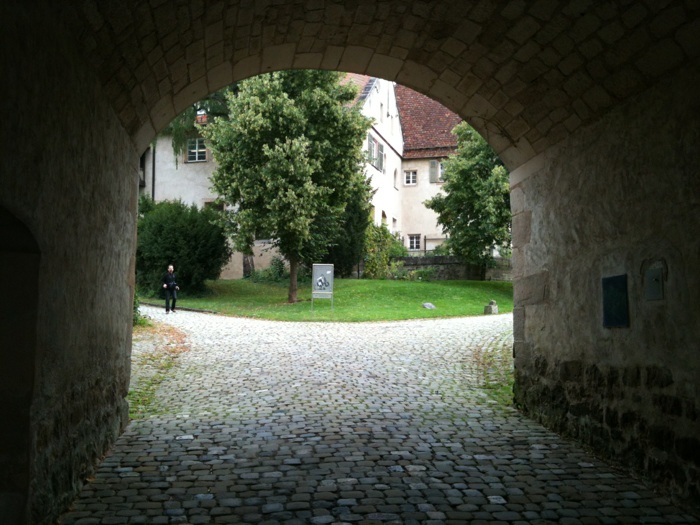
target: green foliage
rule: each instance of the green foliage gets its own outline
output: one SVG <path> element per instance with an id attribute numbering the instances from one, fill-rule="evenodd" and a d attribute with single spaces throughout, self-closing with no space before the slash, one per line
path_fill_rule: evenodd
<path id="1" fill-rule="evenodd" d="M 254 77 L 240 83 L 238 96 L 227 94 L 228 118 L 217 118 L 201 129 L 218 165 L 212 177 L 213 188 L 229 206 L 225 223 L 236 249 L 248 254 L 257 231 L 265 231 L 290 265 L 289 302 L 296 302 L 296 279 L 299 266 L 322 260 L 332 245 L 342 243 L 344 214 L 364 181 L 362 143 L 370 122 L 358 110 L 347 105 L 354 97 L 355 87 L 341 84 L 339 73 L 319 71 L 286 71 Z"/>
<path id="2" fill-rule="evenodd" d="M 429 281 L 433 279 L 437 272 L 437 268 L 430 267 L 413 270 L 406 270 L 404 261 L 390 261 L 387 275 L 387 279 L 413 281 Z"/>
<path id="3" fill-rule="evenodd" d="M 385 225 L 378 226 L 371 224 L 367 229 L 365 252 L 364 270 L 363 277 L 370 279 L 385 279 L 389 277 L 390 262 L 390 258 L 408 256 L 408 251 L 401 242 L 397 235 L 392 234 Z"/>
<path id="4" fill-rule="evenodd" d="M 387 278 L 397 280 L 408 280 L 409 271 L 404 268 L 405 265 L 404 261 L 390 261 L 389 266 L 387 272 Z"/>
<path id="5" fill-rule="evenodd" d="M 461 123 L 453 129 L 458 138 L 458 152 L 445 162 L 445 183 L 443 187 L 445 194 L 438 195 L 423 203 L 438 214 L 438 222 L 449 236 L 446 242 L 446 248 L 469 263 L 490 265 L 494 262 L 491 253 L 493 248 L 508 248 L 511 239 L 510 230 L 511 217 L 508 173 L 495 152 L 478 133 L 465 123 Z"/>
<path id="6" fill-rule="evenodd" d="M 217 225 L 218 212 L 210 208 L 199 210 L 194 205 L 188 206 L 179 201 L 164 201 L 153 205 L 152 209 L 140 217 L 138 224 L 138 237 L 136 259 L 136 282 L 142 293 L 155 294 L 161 290 L 161 279 L 169 264 L 174 264 L 180 290 L 186 293 L 198 293 L 204 290 L 204 280 L 218 278 L 223 267 L 229 260 L 231 251 L 222 227 Z"/>
<path id="7" fill-rule="evenodd" d="M 336 277 L 347 277 L 351 276 L 354 266 L 360 263 L 365 250 L 367 230 L 370 220 L 371 207 L 370 202 L 373 192 L 368 178 L 363 181 L 357 181 L 347 203 L 342 219 L 342 235 L 328 250 L 328 254 L 320 262 L 333 264 Z"/>
<path id="8" fill-rule="evenodd" d="M 134 294 L 133 309 L 132 326 L 151 326 L 152 323 L 148 320 L 148 318 L 141 315 L 140 310 L 140 301 L 137 294 Z"/>
<path id="9" fill-rule="evenodd" d="M 445 242 L 444 242 L 439 245 L 435 247 L 432 251 L 431 255 L 434 256 L 448 256 L 452 255 L 450 250 L 449 248 L 449 244 Z"/>
<path id="10" fill-rule="evenodd" d="M 284 259 L 276 256 L 271 259 L 270 265 L 268 268 L 261 270 L 255 270 L 250 278 L 254 282 L 273 282 L 277 283 L 282 282 L 289 278 L 289 273 L 286 265 Z"/>
<path id="11" fill-rule="evenodd" d="M 138 210 L 139 218 L 141 218 L 152 211 L 155 207 L 155 203 L 151 197 L 145 194 L 141 194 L 139 197 L 138 206 Z"/>
<path id="12" fill-rule="evenodd" d="M 176 165 L 185 152 L 188 139 L 201 136 L 196 126 L 196 119 L 198 114 L 205 113 L 208 118 L 223 117 L 227 116 L 227 104 L 226 97 L 227 93 L 235 93 L 237 89 L 236 83 L 211 94 L 205 98 L 190 106 L 172 120 L 170 124 L 163 130 L 162 134 L 170 136 Z"/>
<path id="13" fill-rule="evenodd" d="M 409 280 L 422 281 L 430 281 L 434 278 L 437 273 L 437 269 L 434 267 L 428 267 L 419 269 L 413 271 L 409 277 Z"/>

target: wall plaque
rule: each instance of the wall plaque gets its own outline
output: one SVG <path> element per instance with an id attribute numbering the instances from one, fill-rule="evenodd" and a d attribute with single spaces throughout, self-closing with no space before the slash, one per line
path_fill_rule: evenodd
<path id="1" fill-rule="evenodd" d="M 603 326 L 607 328 L 616 328 L 629 327 L 630 323 L 629 314 L 628 289 L 627 282 L 627 274 L 620 275 L 602 278 L 603 298 Z"/>

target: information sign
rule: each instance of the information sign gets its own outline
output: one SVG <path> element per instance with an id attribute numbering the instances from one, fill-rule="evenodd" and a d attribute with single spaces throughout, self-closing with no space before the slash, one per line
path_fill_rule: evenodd
<path id="1" fill-rule="evenodd" d="M 331 309 L 333 306 L 333 293 L 334 271 L 334 264 L 313 264 L 312 275 L 312 307 L 314 299 L 326 298 L 331 299 Z"/>

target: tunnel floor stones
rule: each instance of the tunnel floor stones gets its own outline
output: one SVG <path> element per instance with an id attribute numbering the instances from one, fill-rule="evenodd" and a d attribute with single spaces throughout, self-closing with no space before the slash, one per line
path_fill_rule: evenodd
<path id="1" fill-rule="evenodd" d="M 146 315 L 173 326 L 186 335 L 186 351 L 179 351 L 173 365 L 157 385 L 158 414 L 132 421 L 60 524 L 198 524 L 219 523 L 282 524 L 558 524 L 579 525 L 643 523 L 676 524 L 699 523 L 698 518 L 673 505 L 669 499 L 511 409 L 493 402 L 481 387 L 484 377 L 476 356 L 502 351 L 513 343 L 511 315 L 384 323 L 288 323 L 235 318 L 183 311 L 167 316 L 159 308 L 141 307 Z M 134 368 L 143 354 L 155 351 L 153 342 L 134 342 Z M 133 381 L 143 381 L 151 371 L 134 369 Z"/>

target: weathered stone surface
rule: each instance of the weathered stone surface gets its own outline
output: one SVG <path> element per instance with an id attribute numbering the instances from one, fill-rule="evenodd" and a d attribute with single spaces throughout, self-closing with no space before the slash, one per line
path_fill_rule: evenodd
<path id="1" fill-rule="evenodd" d="M 497 302 L 493 300 L 489 302 L 489 304 L 484 307 L 484 313 L 485 315 L 498 314 L 498 307 Z"/>
<path id="2" fill-rule="evenodd" d="M 646 379 L 645 383 L 648 388 L 654 388 L 659 387 L 661 388 L 669 386 L 673 384 L 673 374 L 670 368 L 655 366 L 645 368 L 646 375 Z"/>
<path id="3" fill-rule="evenodd" d="M 514 295 L 514 304 L 519 307 L 529 305 L 542 303 L 548 300 L 549 272 L 546 271 L 526 276 L 515 280 Z"/>
<path id="4" fill-rule="evenodd" d="M 14 156 L 0 160 L 0 208 L 7 209 L 24 223 L 36 242 L 38 257 L 35 265 L 28 261 L 5 277 L 22 285 L 28 297 L 34 292 L 35 304 L 24 313 L 34 324 L 26 333 L 32 340 L 16 340 L 16 346 L 0 341 L 3 372 L 24 379 L 29 369 L 31 379 L 23 384 L 31 390 L 31 407 L 25 402 L 18 425 L 26 423 L 22 439 L 31 462 L 23 484 L 23 497 L 28 502 L 25 523 L 48 524 L 68 503 L 127 422 L 126 394 L 128 386 L 135 230 L 137 154 L 94 74 L 70 42 L 72 37 L 51 13 L 37 5 L 18 7 L 2 23 L 2 63 L 14 71 L 13 80 L 2 87 L 2 101 L 23 106 L 22 116 L 3 126 L 3 134 L 17 144 Z M 10 46 L 33 58 L 20 64 L 6 61 Z M 11 335 L 15 321 L 3 314 L 0 318 L 0 331 Z M 1 268 L 8 261 L 0 245 Z M 0 243 L 6 246 L 5 234 L 0 232 Z M 14 425 L 3 418 L 3 427 Z"/>
<path id="5" fill-rule="evenodd" d="M 700 293 L 698 272 L 689 271 L 686 257 L 697 260 L 696 240 L 690 232 L 700 228 L 699 218 L 684 205 L 685 198 L 673 188 L 686 188 L 695 203 L 698 185 L 686 177 L 696 169 L 688 165 L 688 156 L 697 155 L 697 146 L 677 137 L 687 136 L 700 137 L 699 121 L 683 119 L 689 110 L 700 109 L 697 102 L 685 96 L 681 84 L 694 85 L 700 75 L 693 69 L 675 86 L 664 82 L 635 102 L 610 113 L 602 123 L 569 137 L 556 155 L 549 156 L 539 171 L 518 181 L 522 203 L 543 199 L 537 207 L 532 207 L 532 223 L 529 243 L 521 249 L 517 259 L 527 277 L 515 281 L 516 305 L 524 304 L 527 321 L 524 339 L 550 366 L 538 367 L 534 359 L 516 357 L 517 377 L 516 400 L 547 424 L 576 436 L 602 451 L 668 482 L 682 497 L 698 497 L 697 464 L 681 456 L 672 444 L 688 436 L 700 435 L 696 409 L 700 400 L 697 383 L 700 304 L 692 298 Z M 630 328 L 609 330 L 602 327 L 601 277 L 627 272 L 629 278 Z M 664 301 L 646 301 L 643 291 L 643 261 L 663 258 L 669 267 Z M 549 272 L 547 317 L 534 329 L 528 303 L 542 300 L 541 267 Z M 656 141 L 647 142 L 629 126 L 654 125 Z M 594 143 L 603 128 L 617 137 L 608 144 Z M 632 208 L 621 209 L 620 201 L 635 202 Z M 614 176 L 605 168 L 610 165 L 619 167 Z M 682 255 L 677 246 L 693 246 Z M 679 219 L 684 227 L 671 226 Z M 562 400 L 552 394 L 559 391 Z"/>
<path id="6" fill-rule="evenodd" d="M 464 264 L 464 261 L 456 257 L 448 256 L 410 257 L 396 257 L 391 260 L 395 262 L 402 262 L 404 270 L 411 271 L 426 269 L 432 270 L 434 274 L 431 278 L 435 280 L 483 280 L 485 276 L 485 270 L 482 266 Z"/>
<path id="7" fill-rule="evenodd" d="M 531 230 L 532 211 L 526 211 L 515 215 L 514 214 L 512 226 L 512 242 L 514 247 L 521 248 L 530 242 Z"/>

